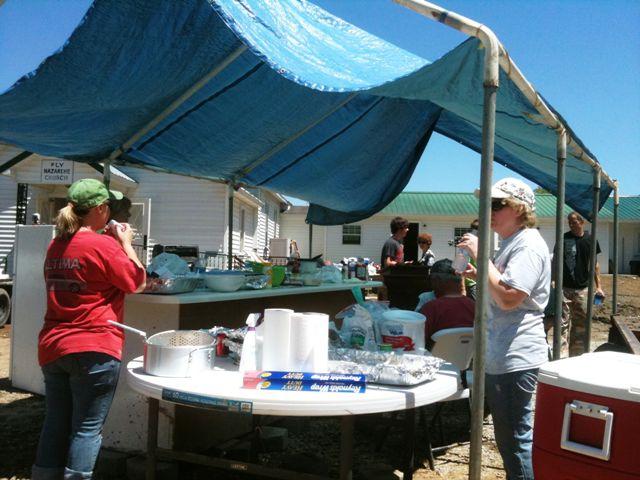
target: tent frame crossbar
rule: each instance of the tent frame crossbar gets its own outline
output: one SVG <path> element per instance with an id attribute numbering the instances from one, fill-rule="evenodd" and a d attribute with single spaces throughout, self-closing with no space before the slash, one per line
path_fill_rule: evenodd
<path id="1" fill-rule="evenodd" d="M 330 108 L 319 117 L 289 137 L 279 143 L 248 165 L 239 171 L 235 177 L 236 179 L 245 176 L 269 159 L 313 128 L 318 125 L 334 113 L 343 107 L 359 94 L 359 92 L 354 92 L 338 103 Z"/>
<path id="2" fill-rule="evenodd" d="M 598 162 L 589 155 L 569 133 L 568 129 L 549 108 L 509 55 L 507 51 L 488 27 L 468 18 L 424 0 L 392 0 L 424 16 L 460 31 L 466 34 L 478 38 L 486 48 L 486 38 L 489 33 L 498 41 L 499 57 L 499 65 L 505 73 L 529 101 L 541 116 L 540 122 L 557 131 L 565 130 L 567 134 L 567 146 L 576 158 L 594 168 L 600 168 L 602 180 L 615 189 L 615 181 L 606 174 Z M 485 69 L 488 67 L 485 61 Z"/>
<path id="3" fill-rule="evenodd" d="M 110 167 L 111 163 L 125 153 L 139 140 L 150 131 L 154 128 L 196 93 L 200 90 L 211 80 L 223 71 L 241 55 L 247 50 L 246 44 L 241 44 L 197 82 L 191 86 L 157 115 L 153 118 L 125 142 L 114 150 L 111 153 L 104 161 L 105 167 L 104 177 L 105 185 L 109 184 Z"/>

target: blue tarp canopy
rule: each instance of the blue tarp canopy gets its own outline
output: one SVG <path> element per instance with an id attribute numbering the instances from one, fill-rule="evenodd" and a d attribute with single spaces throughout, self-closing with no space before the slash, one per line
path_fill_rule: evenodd
<path id="1" fill-rule="evenodd" d="M 404 189 L 434 130 L 480 152 L 483 94 L 483 50 L 478 41 L 472 38 L 432 63 L 385 42 L 302 0 L 131 0 L 124 2 L 96 0 L 64 46 L 0 96 L 0 141 L 37 153 L 87 162 L 104 160 L 216 67 L 224 67 L 199 90 L 116 159 L 117 163 L 265 188 L 310 201 L 308 221 L 317 224 L 338 224 L 358 221 L 382 209 Z M 502 72 L 497 102 L 495 160 L 555 194 L 556 190 L 556 133 L 540 122 L 536 110 Z M 592 207 L 592 168 L 573 157 L 568 157 L 566 203 L 590 219 Z M 600 198 L 603 205 L 612 188 L 604 184 Z M 230 56 L 244 45 L 247 49 L 225 66 Z"/>

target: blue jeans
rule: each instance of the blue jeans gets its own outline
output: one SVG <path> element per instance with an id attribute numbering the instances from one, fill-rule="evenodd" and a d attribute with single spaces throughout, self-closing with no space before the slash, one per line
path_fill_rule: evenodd
<path id="1" fill-rule="evenodd" d="M 533 432 L 532 425 L 532 399 L 537 383 L 538 368 L 525 370 L 498 375 L 485 375 L 485 382 L 486 397 L 492 414 L 496 442 L 503 460 L 508 480 L 533 480 L 532 451 Z"/>
<path id="2" fill-rule="evenodd" d="M 102 439 L 102 428 L 113 399 L 120 369 L 121 362 L 107 354 L 95 352 L 85 352 L 66 355 L 42 367 L 45 381 L 45 391 L 46 415 L 37 450 L 35 463 L 32 469 L 32 480 L 90 479 L 99 452 Z"/>

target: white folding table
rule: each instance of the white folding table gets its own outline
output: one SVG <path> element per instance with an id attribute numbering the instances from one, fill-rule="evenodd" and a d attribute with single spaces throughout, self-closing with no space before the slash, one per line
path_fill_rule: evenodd
<path id="1" fill-rule="evenodd" d="M 273 391 L 242 388 L 242 378 L 235 365 L 226 358 L 217 358 L 215 369 L 195 378 L 171 378 L 148 375 L 143 371 L 142 356 L 127 364 L 127 381 L 131 388 L 149 399 L 147 446 L 147 480 L 154 480 L 157 458 L 172 459 L 278 478 L 319 479 L 320 476 L 262 466 L 256 464 L 158 448 L 157 443 L 159 400 L 195 407 L 248 415 L 297 416 L 311 417 L 326 416 L 340 416 L 341 423 L 340 480 L 350 479 L 353 459 L 353 432 L 355 415 L 405 410 L 406 414 L 405 426 L 408 445 L 405 451 L 405 479 L 412 477 L 415 430 L 415 408 L 438 402 L 455 394 L 459 387 L 459 373 L 450 363 L 443 365 L 434 380 L 411 387 L 401 387 L 367 384 L 366 393 L 334 393 Z"/>

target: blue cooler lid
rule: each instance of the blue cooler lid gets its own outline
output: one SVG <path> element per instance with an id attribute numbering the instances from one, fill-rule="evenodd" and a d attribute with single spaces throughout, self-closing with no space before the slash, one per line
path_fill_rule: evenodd
<path id="1" fill-rule="evenodd" d="M 538 379 L 540 383 L 580 392 L 639 403 L 640 403 L 640 355 L 615 352 L 596 352 L 550 362 L 540 367 Z"/>

